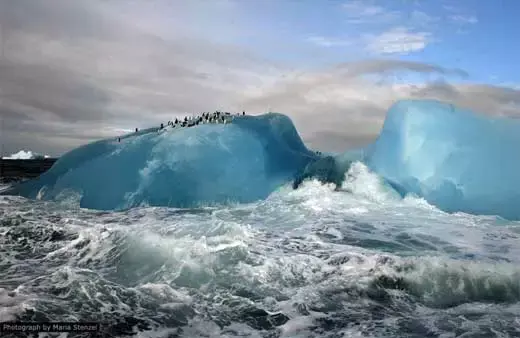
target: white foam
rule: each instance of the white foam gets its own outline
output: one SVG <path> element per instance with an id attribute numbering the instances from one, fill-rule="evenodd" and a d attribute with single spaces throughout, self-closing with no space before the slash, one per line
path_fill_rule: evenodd
<path id="1" fill-rule="evenodd" d="M 302 316 L 295 318 L 291 319 L 281 326 L 281 333 L 280 337 L 289 337 L 293 338 L 302 337 L 309 337 L 312 333 L 308 330 L 313 324 L 313 318 L 310 316 Z"/>
<path id="2" fill-rule="evenodd" d="M 179 291 L 175 290 L 166 284 L 148 283 L 138 286 L 138 289 L 142 290 L 151 294 L 157 298 L 169 301 L 170 302 L 162 305 L 171 304 L 179 304 L 177 303 L 187 304 L 187 305 L 192 303 L 192 298 L 188 295 L 184 294 Z"/>
<path id="3" fill-rule="evenodd" d="M 371 172 L 365 165 L 360 162 L 354 162 L 351 166 L 346 174 L 346 179 L 342 186 L 342 188 L 356 195 L 367 199 L 376 203 L 385 203 L 390 201 L 394 202 L 400 199 L 400 197 L 394 190 L 387 186 L 379 176 Z"/>
<path id="4" fill-rule="evenodd" d="M 16 316 L 22 314 L 26 307 L 24 303 L 25 298 L 21 296 L 16 293 L 10 294 L 5 288 L 0 288 L 0 322 L 7 322 L 16 320 Z"/>
<path id="5" fill-rule="evenodd" d="M 469 261 L 463 261 L 449 260 L 445 258 L 413 258 L 405 260 L 403 266 L 408 261 L 413 265 L 413 269 L 409 269 L 406 273 L 394 273 L 403 277 L 414 285 L 415 290 L 428 302 L 436 305 L 449 304 L 455 302 L 478 302 L 506 295 L 508 301 L 520 301 L 520 269 L 517 265 L 504 263 L 498 264 Z"/>

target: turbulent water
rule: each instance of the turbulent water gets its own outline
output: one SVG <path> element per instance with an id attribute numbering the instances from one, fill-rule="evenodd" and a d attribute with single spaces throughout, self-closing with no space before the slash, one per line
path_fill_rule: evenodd
<path id="1" fill-rule="evenodd" d="M 297 191 L 287 184 L 260 202 L 215 208 L 181 209 L 157 207 L 142 207 L 122 212 L 104 212 L 81 209 L 75 198 L 58 201 L 37 201 L 11 196 L 0 196 L 0 321 L 100 321 L 106 335 L 123 336 L 135 334 L 143 337 L 520 337 L 520 224 L 495 217 L 443 212 L 418 198 L 409 197 L 402 199 L 361 163 L 355 163 L 348 172 L 341 189 L 307 180 Z"/>

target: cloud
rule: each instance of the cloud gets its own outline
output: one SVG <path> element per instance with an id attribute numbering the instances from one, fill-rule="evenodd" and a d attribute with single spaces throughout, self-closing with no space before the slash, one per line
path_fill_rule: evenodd
<path id="1" fill-rule="evenodd" d="M 320 47 L 342 47 L 347 46 L 363 50 L 372 55 L 406 54 L 422 50 L 434 40 L 433 33 L 435 26 L 439 21 L 438 17 L 430 15 L 416 8 L 409 6 L 399 10 L 395 10 L 376 5 L 371 1 L 360 1 L 354 0 L 342 4 L 343 11 L 349 24 L 360 25 L 371 33 L 357 34 L 349 36 L 334 37 L 322 36 L 311 36 L 308 41 Z"/>
<path id="2" fill-rule="evenodd" d="M 474 16 L 454 15 L 452 15 L 448 18 L 452 21 L 458 24 L 474 24 L 478 23 L 478 19 Z"/>
<path id="3" fill-rule="evenodd" d="M 429 15 L 426 13 L 422 11 L 418 10 L 413 10 L 409 15 L 409 19 L 408 21 L 411 26 L 416 27 L 422 27 L 427 28 L 431 27 L 435 23 L 439 22 L 439 18 L 434 16 Z"/>
<path id="4" fill-rule="evenodd" d="M 412 52 L 423 50 L 431 41 L 431 33 L 425 32 L 411 32 L 405 27 L 395 27 L 390 30 L 377 35 L 370 35 L 366 36 L 367 45 L 367 49 L 372 52 L 378 54 L 406 54 Z"/>
<path id="5" fill-rule="evenodd" d="M 461 69 L 454 69 L 426 63 L 401 60 L 391 59 L 372 59 L 340 64 L 336 67 L 347 71 L 350 77 L 356 77 L 361 75 L 374 74 L 379 74 L 383 75 L 385 74 L 406 71 L 404 72 L 428 73 L 435 73 L 448 76 L 451 75 L 462 78 L 466 78 L 470 75 L 465 71 Z"/>
<path id="6" fill-rule="evenodd" d="M 437 98 L 490 114 L 513 116 L 518 114 L 519 91 L 510 88 L 452 82 L 453 77 L 467 77 L 466 71 L 430 64 L 398 60 L 381 59 L 345 62 L 311 71 L 266 60 L 243 46 L 224 40 L 232 34 L 241 38 L 249 35 L 233 26 L 232 20 L 240 10 L 239 2 L 211 2 L 211 11 L 202 11 L 198 2 L 155 0 L 151 6 L 148 2 L 35 0 L 1 2 L 0 21 L 4 39 L 4 56 L 0 61 L 0 141 L 6 154 L 23 149 L 58 155 L 78 145 L 103 137 L 115 136 L 122 131 L 154 125 L 183 114 L 222 109 L 233 111 L 264 112 L 269 108 L 290 115 L 307 144 L 318 149 L 341 151 L 370 141 L 378 134 L 388 107 L 397 99 L 411 97 Z M 424 31 L 400 27 L 375 34 L 361 35 L 360 40 L 315 38 L 314 43 L 331 46 L 370 47 L 373 54 L 391 55 L 424 48 L 433 38 Z M 364 17 L 385 15 L 378 9 L 360 11 Z M 417 82 L 399 83 L 399 78 L 410 75 Z M 202 34 L 200 22 L 204 22 L 207 31 Z M 203 16 L 190 24 L 193 15 Z"/>
<path id="7" fill-rule="evenodd" d="M 401 14 L 400 12 L 386 9 L 380 6 L 375 5 L 368 3 L 365 1 L 350 1 L 343 4 L 342 7 L 347 16 L 347 22 L 354 24 L 377 23 L 385 23 L 392 22 L 399 18 Z"/>
<path id="8" fill-rule="evenodd" d="M 451 5 L 442 5 L 442 8 L 447 11 L 450 12 L 456 12 L 460 10 L 459 8 Z"/>
<path id="9" fill-rule="evenodd" d="M 399 84 L 390 82 L 377 82 L 365 76 L 369 74 L 390 74 L 396 72 L 409 72 L 419 74 L 436 74 L 440 76 L 456 75 L 465 77 L 465 71 L 444 68 L 439 66 L 395 60 L 371 60 L 367 61 L 346 63 L 330 69 L 313 73 L 295 74 L 286 77 L 286 80 L 266 90 L 261 94 L 247 99 L 241 104 L 249 110 L 259 110 L 269 106 L 275 111 L 280 111 L 291 116 L 304 139 L 310 147 L 333 151 L 344 151 L 348 148 L 364 145 L 376 138 L 384 121 L 386 111 L 396 100 L 408 98 L 419 98 L 436 99 L 452 103 L 485 114 L 504 116 L 520 117 L 520 91 L 514 89 L 480 84 L 450 83 L 440 80 L 425 82 Z"/>
<path id="10" fill-rule="evenodd" d="M 441 6 L 448 15 L 443 19 L 444 13 L 437 15 L 432 15 L 422 11 L 419 2 L 415 2 L 409 6 L 402 6 L 398 10 L 378 5 L 373 1 L 364 1 L 352 0 L 341 5 L 347 23 L 361 27 L 369 33 L 346 36 L 342 35 L 333 37 L 327 36 L 313 36 L 307 40 L 317 46 L 326 47 L 338 47 L 347 46 L 365 50 L 373 55 L 408 54 L 425 49 L 430 43 L 440 41 L 437 36 L 441 33 L 440 29 L 445 28 L 447 24 L 451 24 L 457 33 L 467 33 L 460 27 L 478 23 L 478 19 L 471 15 L 465 15 L 461 9 L 447 5 Z M 443 26 L 438 25 L 442 20 Z"/>
<path id="11" fill-rule="evenodd" d="M 478 19 L 476 16 L 465 13 L 465 10 L 459 7 L 448 5 L 442 5 L 443 9 L 449 13 L 451 13 L 451 14 L 447 16 L 447 19 L 453 23 L 457 25 L 469 25 L 478 23 Z"/>
<path id="12" fill-rule="evenodd" d="M 320 36 L 311 36 L 306 40 L 318 46 L 325 47 L 349 46 L 353 44 L 353 42 L 348 40 L 337 39 L 324 37 Z"/>
<path id="13" fill-rule="evenodd" d="M 343 4 L 342 7 L 346 15 L 346 21 L 351 24 L 361 25 L 361 24 L 365 25 L 369 24 L 373 26 L 393 26 L 405 22 L 407 26 L 414 27 L 428 27 L 435 22 L 440 21 L 438 17 L 432 16 L 418 9 L 407 6 L 400 10 L 391 9 L 377 5 L 374 5 L 372 1 L 350 1 Z M 416 2 L 414 6 L 418 5 Z"/>
<path id="14" fill-rule="evenodd" d="M 2 2 L 2 12 L 3 56 L 0 65 L 0 115 L 3 127 L 1 141 L 5 152 L 15 152 L 21 143 L 37 152 L 46 152 L 48 147 L 58 154 L 81 142 L 111 135 L 118 129 L 131 129 L 155 124 L 185 113 L 226 108 L 238 92 L 250 90 L 270 80 L 271 73 L 277 71 L 276 66 L 250 54 L 242 48 L 233 48 L 192 36 L 175 35 L 166 30 L 162 31 L 151 24 L 142 29 L 144 24 L 134 25 L 135 12 L 131 11 L 127 16 L 111 11 L 112 3 L 96 2 L 36 1 Z M 125 4 L 119 10 L 128 9 Z M 172 13 L 179 13 L 174 7 Z M 228 8 L 230 3 L 222 3 Z"/>

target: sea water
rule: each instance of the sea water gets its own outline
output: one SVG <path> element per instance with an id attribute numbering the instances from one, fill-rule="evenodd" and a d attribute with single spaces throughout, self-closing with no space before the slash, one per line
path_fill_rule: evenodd
<path id="1" fill-rule="evenodd" d="M 520 223 L 489 216 L 477 216 L 461 213 L 448 214 L 415 197 L 401 199 L 362 163 L 356 162 L 350 169 L 340 190 L 314 180 L 306 181 L 299 190 L 285 185 L 264 200 L 248 204 L 186 209 L 159 207 L 142 207 L 120 212 L 110 212 L 80 209 L 75 198 L 58 202 L 36 201 L 10 196 L 0 197 L 0 321 L 97 321 L 106 323 L 105 331 L 117 336 L 134 333 L 139 337 L 510 337 L 520 335 Z"/>

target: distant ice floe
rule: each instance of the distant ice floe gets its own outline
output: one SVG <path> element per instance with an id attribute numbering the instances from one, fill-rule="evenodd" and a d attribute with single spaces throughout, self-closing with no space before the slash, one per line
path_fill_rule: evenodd
<path id="1" fill-rule="evenodd" d="M 29 151 L 21 150 L 18 152 L 5 157 L 2 157 L 2 159 L 15 159 L 19 160 L 38 159 L 49 158 L 49 156 L 47 155 L 43 155 Z"/>

